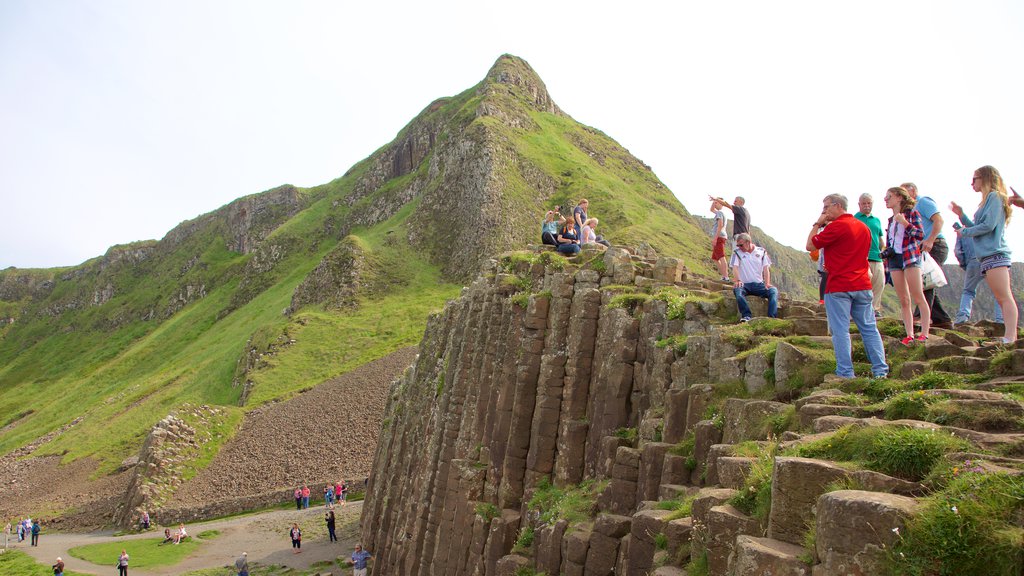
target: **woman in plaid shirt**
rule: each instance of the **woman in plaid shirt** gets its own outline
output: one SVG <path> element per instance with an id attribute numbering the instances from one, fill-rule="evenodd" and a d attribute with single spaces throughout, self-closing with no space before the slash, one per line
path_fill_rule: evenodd
<path id="1" fill-rule="evenodd" d="M 915 341 L 913 323 L 912 302 L 916 303 L 921 312 L 921 333 L 916 337 L 916 341 L 926 341 L 930 330 L 930 311 L 924 294 L 921 271 L 922 254 L 921 249 L 921 242 L 924 236 L 919 214 L 913 210 L 915 202 L 907 190 L 901 187 L 888 188 L 885 198 L 886 206 L 894 212 L 888 221 L 887 247 L 885 261 L 892 278 L 900 303 L 902 316 L 907 336 L 900 342 L 904 345 L 912 345 Z"/>

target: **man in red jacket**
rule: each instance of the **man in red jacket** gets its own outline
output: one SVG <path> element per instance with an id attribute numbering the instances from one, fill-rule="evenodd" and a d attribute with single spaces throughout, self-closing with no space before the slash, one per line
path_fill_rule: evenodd
<path id="1" fill-rule="evenodd" d="M 866 226 L 847 212 L 847 198 L 838 193 L 824 197 L 822 211 L 808 235 L 806 247 L 809 251 L 824 248 L 825 266 L 828 275 L 824 298 L 837 366 L 836 373 L 841 378 L 854 378 L 849 328 L 851 316 L 860 333 L 875 378 L 885 378 L 888 373 L 883 343 L 875 321 L 872 305 L 871 281 L 868 270 L 868 254 L 871 243 L 870 231 Z"/>

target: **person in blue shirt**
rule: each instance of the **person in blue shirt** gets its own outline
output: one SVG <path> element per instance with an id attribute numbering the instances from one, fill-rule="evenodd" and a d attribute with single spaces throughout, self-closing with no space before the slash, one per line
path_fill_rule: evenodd
<path id="1" fill-rule="evenodd" d="M 1005 331 L 1000 342 L 1008 344 L 1016 341 L 1018 316 L 1017 308 L 1011 291 L 1010 280 L 1010 251 L 1005 241 L 1004 230 L 1012 214 L 1008 193 L 998 170 L 991 166 L 983 166 L 975 171 L 972 180 L 972 188 L 983 196 L 973 219 L 967 217 L 962 208 L 954 202 L 949 206 L 964 226 L 959 233 L 973 239 L 975 254 L 981 264 L 981 272 L 1003 312 Z"/>
<path id="2" fill-rule="evenodd" d="M 370 553 L 362 549 L 361 545 L 357 544 L 348 563 L 354 567 L 353 576 L 366 576 L 367 572 L 367 562 L 373 558 Z"/>
<path id="3" fill-rule="evenodd" d="M 924 233 L 924 238 L 921 243 L 921 250 L 925 252 L 941 267 L 945 262 L 948 256 L 949 248 L 941 232 L 944 222 L 936 202 L 931 197 L 920 195 L 914 183 L 908 182 L 901 185 L 911 196 L 916 201 L 915 210 L 921 217 L 921 223 Z M 942 306 L 933 288 L 924 291 L 925 297 L 929 305 L 931 313 L 931 326 L 936 328 L 952 329 L 952 320 Z"/>

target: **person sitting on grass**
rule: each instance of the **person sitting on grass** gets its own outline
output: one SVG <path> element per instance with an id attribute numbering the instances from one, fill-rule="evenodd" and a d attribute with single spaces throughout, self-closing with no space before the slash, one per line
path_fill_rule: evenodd
<path id="1" fill-rule="evenodd" d="M 186 531 L 184 523 L 180 523 L 178 531 L 175 534 L 175 539 L 174 544 L 180 544 L 181 541 L 189 536 Z"/>
<path id="2" fill-rule="evenodd" d="M 164 544 L 175 541 L 174 540 L 174 538 L 171 534 L 171 532 L 169 528 L 165 528 L 164 533 L 165 538 L 164 539 L 161 543 L 161 545 Z"/>

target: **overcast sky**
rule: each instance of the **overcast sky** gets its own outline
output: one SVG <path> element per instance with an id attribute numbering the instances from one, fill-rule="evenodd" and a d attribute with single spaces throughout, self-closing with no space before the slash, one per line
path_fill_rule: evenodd
<path id="1" fill-rule="evenodd" d="M 1024 5 L 1020 2 L 557 2 L 349 2 L 0 0 L 0 268 L 72 265 L 103 253 L 110 245 L 160 237 L 177 224 L 245 195 L 287 183 L 311 187 L 331 180 L 387 142 L 434 98 L 460 93 L 482 79 L 497 57 L 506 52 L 527 59 L 545 82 L 556 103 L 577 120 L 602 130 L 647 163 L 692 213 L 707 215 L 706 194 L 746 196 L 753 223 L 788 245 L 800 247 L 826 193 L 875 194 L 877 215 L 884 218 L 884 189 L 910 179 L 944 208 L 954 198 L 972 212 L 979 199 L 969 186 L 973 170 L 986 163 L 998 167 L 1008 182 L 1024 194 Z M 1024 211 L 1018 210 L 1008 232 L 1014 260 L 1024 260 Z"/>

